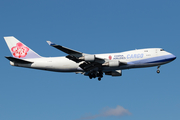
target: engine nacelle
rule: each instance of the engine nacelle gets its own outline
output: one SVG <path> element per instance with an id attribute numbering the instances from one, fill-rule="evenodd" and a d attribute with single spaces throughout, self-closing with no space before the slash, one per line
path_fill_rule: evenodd
<path id="1" fill-rule="evenodd" d="M 95 61 L 95 55 L 85 55 L 85 56 L 78 58 L 81 60 L 88 61 L 86 62 L 91 62 Z"/>
<path id="2" fill-rule="evenodd" d="M 119 67 L 120 65 L 120 61 L 116 60 L 111 60 L 113 61 L 109 61 L 109 67 Z"/>
<path id="3" fill-rule="evenodd" d="M 117 76 L 122 76 L 122 71 L 120 70 L 115 70 L 117 71 L 105 72 L 106 75 Z"/>

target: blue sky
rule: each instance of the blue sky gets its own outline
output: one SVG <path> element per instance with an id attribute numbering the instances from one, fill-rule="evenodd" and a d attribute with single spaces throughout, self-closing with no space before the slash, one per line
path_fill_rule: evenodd
<path id="1" fill-rule="evenodd" d="M 129 120 L 157 120 L 161 119 L 166 120 L 176 120 L 180 119 L 180 90 L 179 63 L 180 25 L 180 1 L 176 0 L 172 2 L 168 0 L 152 0 L 148 1 L 140 0 L 128 0 L 124 1 L 116 0 L 111 1 L 105 0 L 68 0 L 64 1 L 52 0 L 31 0 L 21 1 L 8 0 L 4 1 L 0 1 L 0 23 L 1 49 L 0 53 L 1 67 L 0 71 L 1 75 L 0 84 L 0 119 L 3 120 L 68 120 Z M 9 65 L 9 61 L 4 58 L 4 56 L 11 56 L 10 52 L 3 38 L 5 36 L 14 36 L 42 56 L 48 57 L 61 56 L 67 55 L 49 46 L 45 41 L 49 40 L 61 45 L 83 52 L 92 54 L 95 53 L 108 53 L 119 52 L 142 48 L 163 48 L 167 51 L 172 53 L 177 56 L 176 60 L 160 67 L 161 73 L 159 74 L 156 73 L 157 67 L 139 69 L 123 70 L 123 77 L 115 77 L 105 76 L 100 82 L 96 79 L 91 80 L 87 77 L 78 74 L 70 73 L 61 73 L 51 72 L 22 68 L 14 67 Z M 117 111 L 123 111 L 123 114 L 111 114 Z"/>

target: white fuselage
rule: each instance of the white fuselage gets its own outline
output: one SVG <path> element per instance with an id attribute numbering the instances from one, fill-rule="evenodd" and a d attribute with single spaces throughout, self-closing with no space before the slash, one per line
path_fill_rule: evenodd
<path id="1" fill-rule="evenodd" d="M 174 55 L 159 48 L 151 48 L 149 49 L 141 49 L 123 52 L 118 53 L 98 54 L 95 55 L 96 57 L 111 60 L 117 60 L 124 63 L 128 63 L 125 65 L 120 66 L 116 67 L 104 67 L 103 66 L 102 71 L 105 71 L 120 70 L 134 68 L 148 67 L 161 65 L 170 62 L 175 59 L 175 56 Z M 83 72 L 83 69 L 82 69 L 78 66 L 82 63 L 77 63 L 65 57 L 43 57 L 41 58 L 25 59 L 25 60 L 33 62 L 33 63 L 26 64 L 22 64 L 11 62 L 9 63 L 14 66 L 15 66 L 31 68 L 45 70 L 60 72 Z"/>

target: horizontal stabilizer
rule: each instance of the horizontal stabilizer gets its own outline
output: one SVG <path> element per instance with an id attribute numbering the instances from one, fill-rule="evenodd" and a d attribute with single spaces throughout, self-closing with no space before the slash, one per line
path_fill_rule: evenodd
<path id="1" fill-rule="evenodd" d="M 6 56 L 7 59 L 13 62 L 20 63 L 24 64 L 33 63 L 33 62 L 28 61 L 16 58 L 12 57 L 10 57 Z"/>

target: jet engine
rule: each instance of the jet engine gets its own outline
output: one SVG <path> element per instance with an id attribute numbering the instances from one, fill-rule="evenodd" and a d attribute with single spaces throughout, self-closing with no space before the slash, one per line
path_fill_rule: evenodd
<path id="1" fill-rule="evenodd" d="M 88 61 L 86 62 L 91 62 L 95 61 L 95 55 L 85 55 L 85 56 L 78 58 L 81 60 Z"/>
<path id="2" fill-rule="evenodd" d="M 110 60 L 110 61 L 103 64 L 102 63 L 103 66 L 112 67 L 119 67 L 121 63 L 119 62 L 121 61 L 115 60 Z"/>
<path id="3" fill-rule="evenodd" d="M 120 66 L 120 61 L 116 60 L 111 60 L 113 61 L 109 61 L 109 67 L 116 67 Z"/>

